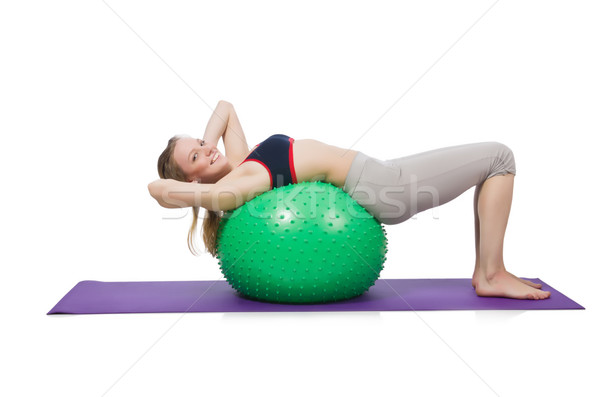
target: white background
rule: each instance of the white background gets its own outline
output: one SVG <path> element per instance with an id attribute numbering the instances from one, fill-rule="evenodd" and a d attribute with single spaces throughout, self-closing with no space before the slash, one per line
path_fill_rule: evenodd
<path id="1" fill-rule="evenodd" d="M 590 395 L 598 391 L 595 363 L 600 352 L 598 341 L 598 144 L 600 98 L 599 7 L 594 1 L 426 1 L 420 2 L 136 1 L 4 1 L 0 7 L 1 251 L 2 306 L 0 395 L 116 396 L 150 395 L 273 396 L 455 395 L 460 396 Z M 517 160 L 514 200 L 505 243 L 506 268 L 523 277 L 539 277 L 587 308 L 583 311 L 495 311 L 308 313 L 216 313 L 54 316 L 44 314 L 79 281 L 214 280 L 222 278 L 216 260 L 207 254 L 195 258 L 187 251 L 186 238 L 192 212 L 161 209 L 147 193 L 147 183 L 157 178 L 156 159 L 172 135 L 185 133 L 200 137 L 219 98 L 234 104 L 251 147 L 273 133 L 285 133 L 297 139 L 313 138 L 385 159 L 456 144 L 499 140 L 512 148 Z M 382 278 L 470 278 L 474 262 L 472 189 L 450 203 L 387 230 L 391 247 Z"/>

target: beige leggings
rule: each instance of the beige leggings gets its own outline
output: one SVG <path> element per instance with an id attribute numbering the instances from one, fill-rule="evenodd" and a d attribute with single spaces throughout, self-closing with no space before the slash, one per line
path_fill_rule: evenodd
<path id="1" fill-rule="evenodd" d="M 397 224 L 409 219 L 419 212 L 442 205 L 457 197 L 470 188 L 480 184 L 490 177 L 510 173 L 516 175 L 515 159 L 511 149 L 502 143 L 494 142 L 484 142 L 443 148 L 385 161 L 376 159 L 359 152 L 353 161 L 342 189 L 383 224 Z"/>

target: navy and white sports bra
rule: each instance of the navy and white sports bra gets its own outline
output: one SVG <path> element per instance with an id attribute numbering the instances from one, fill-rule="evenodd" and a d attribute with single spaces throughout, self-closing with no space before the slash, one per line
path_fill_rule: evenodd
<path id="1" fill-rule="evenodd" d="M 265 167 L 269 174 L 271 188 L 284 186 L 293 183 L 297 183 L 297 180 L 294 166 L 293 155 L 293 145 L 294 139 L 288 136 L 281 134 L 275 134 L 258 144 L 242 163 L 249 161 L 254 161 Z"/>

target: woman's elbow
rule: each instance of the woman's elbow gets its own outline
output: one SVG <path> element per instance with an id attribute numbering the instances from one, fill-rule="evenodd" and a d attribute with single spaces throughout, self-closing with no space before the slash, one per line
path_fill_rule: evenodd
<path id="1" fill-rule="evenodd" d="M 179 207 L 169 204 L 163 200 L 164 188 L 164 183 L 162 179 L 159 179 L 148 184 L 147 188 L 149 193 L 157 202 L 161 206 L 165 208 L 179 208 Z"/>
<path id="2" fill-rule="evenodd" d="M 149 194 L 156 200 L 160 202 L 157 197 L 157 191 L 156 182 L 152 182 L 147 185 L 148 190 Z"/>

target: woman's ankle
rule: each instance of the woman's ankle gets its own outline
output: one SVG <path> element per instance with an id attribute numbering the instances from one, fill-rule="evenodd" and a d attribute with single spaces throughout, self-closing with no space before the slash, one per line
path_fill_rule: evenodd
<path id="1" fill-rule="evenodd" d="M 488 281 L 501 276 L 508 273 L 505 268 L 503 263 L 498 264 L 480 264 L 480 266 L 477 270 L 477 275 L 484 278 Z"/>

